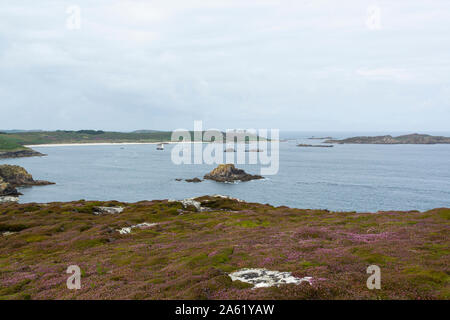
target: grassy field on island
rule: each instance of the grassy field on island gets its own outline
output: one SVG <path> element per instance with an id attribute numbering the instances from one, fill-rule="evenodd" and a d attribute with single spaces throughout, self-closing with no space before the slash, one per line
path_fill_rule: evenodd
<path id="1" fill-rule="evenodd" d="M 172 131 L 159 131 L 145 130 L 133 132 L 112 132 L 97 130 L 83 130 L 75 131 L 59 130 L 57 131 L 50 131 L 16 132 L 12 133 L 0 132 L 0 151 L 12 151 L 24 149 L 24 145 L 55 144 L 88 143 L 148 143 L 167 142 L 171 141 Z M 250 140 L 262 139 L 262 138 L 251 135 L 245 138 L 246 142 Z M 190 132 L 192 138 L 194 141 L 194 132 Z"/>

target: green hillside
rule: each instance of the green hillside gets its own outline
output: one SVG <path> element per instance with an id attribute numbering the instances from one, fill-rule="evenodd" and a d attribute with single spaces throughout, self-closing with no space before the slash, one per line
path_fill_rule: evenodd
<path id="1" fill-rule="evenodd" d="M 87 143 L 101 143 L 142 142 L 167 142 L 171 140 L 172 131 L 159 131 L 143 130 L 128 133 L 122 132 L 113 132 L 90 130 L 68 131 L 57 130 L 59 131 L 14 132 L 16 133 L 0 133 L 0 151 L 11 151 L 27 149 L 23 145 L 54 144 Z M 246 137 L 246 142 L 255 139 Z M 193 131 L 190 136 L 194 137 Z"/>
<path id="2" fill-rule="evenodd" d="M 17 151 L 27 149 L 24 147 L 14 139 L 11 139 L 8 135 L 4 134 L 0 134 L 0 151 Z"/>

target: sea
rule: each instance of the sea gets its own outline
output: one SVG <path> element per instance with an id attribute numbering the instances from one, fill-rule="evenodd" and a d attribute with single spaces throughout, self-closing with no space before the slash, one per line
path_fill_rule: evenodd
<path id="1" fill-rule="evenodd" d="M 175 164 L 171 158 L 173 144 L 166 145 L 164 151 L 157 150 L 155 144 L 133 144 L 36 147 L 32 148 L 48 156 L 13 159 L 0 159 L 0 164 L 11 164 L 23 166 L 35 179 L 53 181 L 55 185 L 20 188 L 20 203 L 42 203 L 81 200 L 117 200 L 125 202 L 160 199 L 182 199 L 205 195 L 221 194 L 251 202 L 266 203 L 276 206 L 341 211 L 371 212 L 394 210 L 418 210 L 422 211 L 443 207 L 450 207 L 450 145 L 363 145 L 337 144 L 330 148 L 297 148 L 297 144 L 321 144 L 323 140 L 311 140 L 310 137 L 332 137 L 337 139 L 361 135 L 402 134 L 398 132 L 285 132 L 280 133 L 279 154 L 279 170 L 275 175 L 268 175 L 262 180 L 234 183 L 220 183 L 206 180 L 200 183 L 190 183 L 176 179 L 200 178 L 217 166 L 213 164 Z M 260 174 L 261 164 L 240 164 L 236 166 L 251 174 Z M 448 132 L 433 134 L 450 136 Z"/>

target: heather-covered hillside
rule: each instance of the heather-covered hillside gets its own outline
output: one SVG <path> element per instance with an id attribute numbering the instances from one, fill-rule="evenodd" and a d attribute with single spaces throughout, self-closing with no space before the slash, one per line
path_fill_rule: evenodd
<path id="1" fill-rule="evenodd" d="M 450 209 L 437 209 L 426 212 L 379 212 L 375 213 L 331 212 L 320 210 L 305 210 L 242 202 L 222 197 L 204 197 L 191 201 L 151 201 L 132 203 L 82 201 L 67 203 L 33 204 L 0 204 L 0 298 L 6 299 L 263 299 L 450 299 L 449 282 L 449 229 Z M 311 283 L 292 284 L 253 289 L 251 284 L 231 280 L 228 273 L 246 268 L 261 268 L 292 273 L 296 278 L 312 277 Z M 69 290 L 66 286 L 68 265 L 79 265 L 82 271 L 81 290 Z M 381 268 L 381 290 L 367 290 L 367 267 L 374 264 Z"/>

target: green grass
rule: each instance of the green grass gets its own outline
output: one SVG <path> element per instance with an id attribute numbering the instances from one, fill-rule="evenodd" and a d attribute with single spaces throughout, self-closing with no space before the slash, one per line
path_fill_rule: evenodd
<path id="1" fill-rule="evenodd" d="M 27 149 L 23 145 L 54 144 L 69 143 L 110 143 L 143 142 L 166 142 L 171 141 L 172 132 L 168 131 L 134 132 L 129 133 L 121 132 L 110 132 L 90 130 L 70 131 L 65 131 L 60 130 L 56 131 L 23 132 L 15 133 L 0 133 L 0 151 L 14 151 Z M 246 141 L 255 140 L 251 137 L 246 137 Z M 194 135 L 192 131 L 191 136 L 194 140 Z"/>
<path id="2" fill-rule="evenodd" d="M 0 134 L 0 151 L 18 151 L 28 149 L 24 147 L 19 143 L 17 143 L 15 139 L 11 139 L 8 134 L 8 136 L 4 134 Z"/>
<path id="3" fill-rule="evenodd" d="M 232 211 L 215 210 L 201 213 L 191 212 L 173 216 L 173 209 L 181 208 L 180 202 L 150 201 L 136 203 L 77 201 L 68 203 L 30 204 L 0 204 L 0 232 L 13 231 L 17 233 L 0 237 L 0 299 L 128 299 L 135 297 L 142 299 L 400 299 L 433 299 L 450 297 L 449 282 L 449 240 L 446 236 L 448 208 L 431 210 L 423 213 L 391 212 L 363 216 L 357 213 L 348 213 L 293 209 L 253 203 L 247 203 L 205 196 L 197 199 L 204 206 L 233 208 Z M 251 285 L 232 280 L 227 274 L 243 268 L 260 268 L 290 272 L 296 277 L 310 276 L 317 280 L 311 285 L 290 285 L 252 290 Z M 67 265 L 76 264 L 82 268 L 82 290 L 70 291 L 65 287 Z M 382 290 L 374 291 L 366 289 L 367 267 L 373 263 L 382 268 Z M 96 215 L 91 214 L 92 207 L 118 205 L 126 208 L 120 215 Z M 131 234 L 121 235 L 116 230 L 124 226 L 141 222 L 158 223 L 155 227 L 143 230 L 133 230 Z M 380 230 L 376 231 L 365 225 L 377 222 Z"/>

